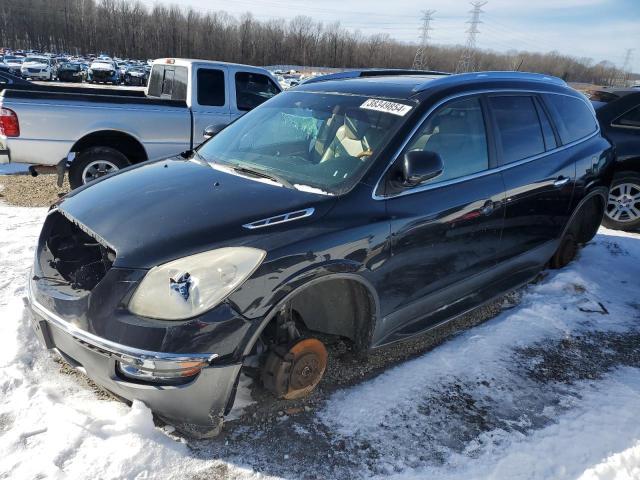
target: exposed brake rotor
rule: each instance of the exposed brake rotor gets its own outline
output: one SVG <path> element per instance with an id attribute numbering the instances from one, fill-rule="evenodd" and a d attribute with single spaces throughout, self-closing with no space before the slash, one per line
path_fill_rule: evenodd
<path id="1" fill-rule="evenodd" d="M 308 395 L 318 384 L 322 378 L 327 367 L 328 354 L 324 344 L 315 338 L 309 338 L 296 341 L 288 350 L 282 347 L 276 347 L 270 351 L 263 367 L 262 378 L 264 386 L 280 398 L 289 399 L 297 399 Z"/>

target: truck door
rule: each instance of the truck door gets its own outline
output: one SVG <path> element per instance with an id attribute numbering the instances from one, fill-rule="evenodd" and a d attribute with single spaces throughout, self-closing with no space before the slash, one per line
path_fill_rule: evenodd
<path id="1" fill-rule="evenodd" d="M 192 99 L 193 127 L 193 144 L 194 148 L 201 144 L 205 139 L 203 133 L 206 127 L 211 126 L 220 126 L 227 125 L 232 119 L 230 115 L 230 97 L 227 85 L 229 85 L 228 77 L 229 73 L 228 69 L 221 67 L 199 67 L 194 73 L 196 84 L 196 91 Z"/>

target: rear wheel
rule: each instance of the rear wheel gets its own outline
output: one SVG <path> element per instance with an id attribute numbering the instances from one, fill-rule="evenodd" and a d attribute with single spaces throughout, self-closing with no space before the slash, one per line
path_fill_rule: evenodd
<path id="1" fill-rule="evenodd" d="M 550 261 L 550 267 L 554 269 L 559 269 L 564 267 L 570 263 L 576 256 L 578 249 L 578 244 L 575 237 L 572 232 L 567 232 L 563 237 L 559 246 Z"/>
<path id="2" fill-rule="evenodd" d="M 621 172 L 615 176 L 611 186 L 603 220 L 603 224 L 609 228 L 621 230 L 625 230 L 634 229 L 640 226 L 640 174 L 633 172 Z"/>
<path id="3" fill-rule="evenodd" d="M 106 147 L 92 147 L 80 153 L 72 163 L 69 172 L 69 181 L 72 189 L 77 188 L 96 179 L 130 165 L 129 159 L 120 152 L 112 148 Z"/>

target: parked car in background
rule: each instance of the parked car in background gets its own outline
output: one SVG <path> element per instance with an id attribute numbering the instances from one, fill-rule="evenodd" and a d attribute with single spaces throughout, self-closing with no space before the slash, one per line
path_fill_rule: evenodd
<path id="1" fill-rule="evenodd" d="M 617 158 L 614 177 L 603 222 L 609 228 L 626 230 L 637 229 L 640 225 L 640 91 L 634 88 L 603 89 L 589 92 L 603 133 L 616 147 Z"/>
<path id="2" fill-rule="evenodd" d="M 62 175 L 68 167 L 70 185 L 75 188 L 106 174 L 142 161 L 191 150 L 234 120 L 281 91 L 268 71 L 259 67 L 208 61 L 172 59 L 161 59 L 154 63 L 150 80 L 145 92 L 120 89 L 97 92 L 79 93 L 71 87 L 67 91 L 62 87 L 39 91 L 5 89 L 0 96 L 0 106 L 6 114 L 5 121 L 13 125 L 11 133 L 0 133 L 0 163 L 14 162 L 35 164 L 34 172 L 43 167 L 55 168 Z"/>
<path id="3" fill-rule="evenodd" d="M 21 76 L 33 80 L 45 80 L 52 81 L 55 77 L 54 67 L 50 58 L 43 56 L 27 56 L 21 66 Z"/>
<path id="4" fill-rule="evenodd" d="M 51 209 L 43 227 L 29 284 L 29 306 L 39 341 L 108 390 L 127 400 L 140 400 L 188 435 L 209 436 L 219 433 L 223 417 L 232 406 L 242 364 L 250 356 L 264 387 L 280 398 L 295 399 L 309 394 L 319 383 L 327 367 L 326 339 L 341 338 L 357 353 L 414 337 L 481 305 L 534 278 L 549 263 L 558 269 L 572 260 L 578 245 L 589 241 L 597 231 L 607 199 L 614 161 L 612 145 L 602 137 L 590 102 L 559 79 L 534 74 L 489 72 L 457 75 L 402 75 L 370 70 L 352 78 L 315 79 L 275 97 L 233 123 L 190 154 L 145 163 L 101 179 L 64 197 Z M 156 64 L 152 74 L 168 77 Z"/>
<path id="5" fill-rule="evenodd" d="M 146 86 L 148 81 L 148 74 L 146 69 L 142 66 L 129 66 L 126 70 L 124 74 L 124 84 L 130 86 Z"/>
<path id="6" fill-rule="evenodd" d="M 110 83 L 115 85 L 120 83 L 120 73 L 117 65 L 113 60 L 106 58 L 99 58 L 92 62 L 88 70 L 87 81 L 90 83 Z"/>
<path id="7" fill-rule="evenodd" d="M 57 73 L 57 77 L 60 81 L 67 82 L 83 82 L 85 79 L 86 73 L 81 63 L 75 62 L 68 62 L 61 64 L 58 68 Z"/>
<path id="8" fill-rule="evenodd" d="M 10 73 L 18 76 L 22 76 L 21 69 L 24 59 L 25 58 L 14 55 L 4 55 L 3 63 L 8 67 Z"/>
<path id="9" fill-rule="evenodd" d="M 30 87 L 34 84 L 26 80 L 25 80 L 20 77 L 4 71 L 0 71 L 0 92 L 6 88 L 10 88 L 18 86 L 23 87 Z"/>

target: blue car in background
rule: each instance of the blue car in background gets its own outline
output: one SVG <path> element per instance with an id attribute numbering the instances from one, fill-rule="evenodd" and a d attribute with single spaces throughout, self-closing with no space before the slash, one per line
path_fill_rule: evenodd
<path id="1" fill-rule="evenodd" d="M 110 59 L 98 58 L 91 63 L 87 73 L 87 81 L 90 83 L 111 83 L 115 85 L 120 83 L 120 72 L 117 63 Z"/>

